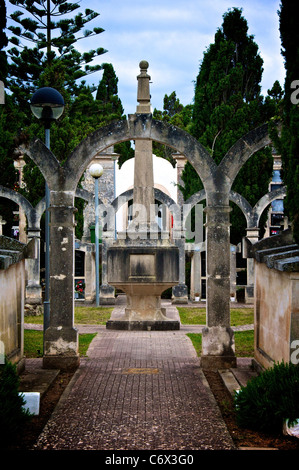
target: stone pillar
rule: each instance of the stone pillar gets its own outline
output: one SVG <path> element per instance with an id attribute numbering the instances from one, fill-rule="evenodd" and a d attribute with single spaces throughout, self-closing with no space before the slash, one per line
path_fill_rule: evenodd
<path id="1" fill-rule="evenodd" d="M 0 235 L 3 235 L 3 230 L 2 226 L 5 225 L 6 225 L 7 222 L 5 221 L 1 215 L 0 216 Z"/>
<path id="2" fill-rule="evenodd" d="M 26 216 L 24 212 L 21 207 L 20 205 L 19 208 L 19 241 L 26 244 L 27 243 L 26 228 Z M 19 172 L 19 184 L 20 188 L 24 188 L 25 186 L 23 179 L 23 172 L 25 164 L 26 164 L 22 154 L 21 154 L 18 159 L 14 161 L 14 165 L 15 169 Z"/>
<path id="3" fill-rule="evenodd" d="M 70 192 L 55 191 L 51 191 L 50 196 L 50 212 L 51 216 L 50 231 L 50 238 L 51 242 L 50 253 L 50 326 L 46 329 L 44 337 L 44 349 L 43 368 L 54 368 L 64 370 L 68 370 L 77 368 L 79 364 L 78 345 L 78 331 L 74 327 L 74 280 L 73 276 L 74 270 L 74 229 L 75 225 L 74 216 L 75 209 L 74 204 L 74 194 Z"/>
<path id="4" fill-rule="evenodd" d="M 188 303 L 188 288 L 185 282 L 185 239 L 183 238 L 181 239 L 176 239 L 175 242 L 176 246 L 178 246 L 179 250 L 179 285 L 173 286 L 172 291 L 172 304 L 184 304 Z"/>
<path id="5" fill-rule="evenodd" d="M 94 302 L 95 298 L 95 254 L 94 245 L 90 243 L 87 247 L 85 254 L 85 298 L 86 302 Z"/>
<path id="6" fill-rule="evenodd" d="M 150 228 L 150 220 L 151 208 L 155 204 L 154 191 L 153 160 L 152 153 L 152 140 L 135 140 L 134 184 L 133 193 L 133 218 L 138 216 L 138 232 L 140 232 L 140 238 L 147 238 Z M 137 113 L 151 113 L 150 92 L 149 85 L 150 77 L 147 73 L 147 69 L 149 65 L 147 61 L 140 61 L 140 73 L 137 77 L 138 83 L 137 99 L 139 103 L 136 110 Z M 127 229 L 130 231 L 130 227 Z"/>
<path id="7" fill-rule="evenodd" d="M 197 294 L 198 292 L 200 299 L 202 294 L 201 281 L 201 252 L 199 249 L 195 249 L 192 254 L 191 261 L 191 266 L 190 287 L 190 297 L 193 301 L 194 300 L 196 292 Z"/>
<path id="8" fill-rule="evenodd" d="M 27 227 L 27 233 L 28 243 L 33 239 L 35 239 L 35 246 L 37 258 L 33 259 L 26 259 L 27 282 L 25 292 L 25 303 L 32 305 L 38 305 L 42 304 L 42 289 L 40 283 L 40 228 Z"/>
<path id="9" fill-rule="evenodd" d="M 202 368 L 213 369 L 236 367 L 236 360 L 234 348 L 234 338 L 233 331 L 230 326 L 230 230 L 229 215 L 231 210 L 229 206 L 209 206 L 205 209 L 207 218 L 206 225 L 206 252 L 207 260 L 206 264 L 207 276 L 207 326 L 203 329 L 202 336 L 202 349 L 201 364 Z"/>
<path id="10" fill-rule="evenodd" d="M 236 301 L 236 277 L 237 273 L 236 268 L 236 246 L 232 245 L 230 247 L 230 286 L 231 284 L 230 291 L 230 300 L 232 301 Z"/>
<path id="11" fill-rule="evenodd" d="M 184 186 L 184 183 L 182 179 L 182 173 L 186 164 L 187 160 L 185 156 L 177 153 L 173 155 L 176 160 L 177 172 L 177 181 L 178 185 Z M 184 202 L 184 197 L 181 191 L 177 185 L 177 203 L 181 206 L 183 206 Z"/>
<path id="12" fill-rule="evenodd" d="M 254 259 L 250 258 L 247 258 L 247 284 L 245 290 L 245 302 L 246 304 L 250 304 L 254 303 Z M 246 236 L 247 238 L 251 243 L 252 244 L 256 243 L 259 239 L 259 229 L 258 227 L 254 227 L 252 228 L 247 228 L 246 231 Z"/>
<path id="13" fill-rule="evenodd" d="M 102 275 L 100 289 L 100 305 L 106 305 L 115 304 L 115 288 L 111 285 L 108 284 L 107 261 L 107 250 L 108 246 L 114 242 L 109 242 L 109 240 L 113 240 L 114 236 L 114 233 L 110 231 L 103 232 L 102 237 Z"/>

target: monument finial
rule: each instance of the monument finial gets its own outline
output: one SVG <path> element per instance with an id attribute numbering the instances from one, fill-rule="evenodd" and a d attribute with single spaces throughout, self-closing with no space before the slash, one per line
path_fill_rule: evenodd
<path id="1" fill-rule="evenodd" d="M 151 77 L 147 74 L 147 70 L 149 66 L 149 62 L 142 60 L 139 64 L 140 69 L 140 73 L 137 77 L 138 82 L 137 101 L 140 103 L 137 106 L 137 113 L 151 113 L 150 93 L 149 84 Z"/>

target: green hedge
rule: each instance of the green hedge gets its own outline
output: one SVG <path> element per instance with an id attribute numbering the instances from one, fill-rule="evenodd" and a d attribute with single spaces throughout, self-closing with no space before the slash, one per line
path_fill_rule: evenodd
<path id="1" fill-rule="evenodd" d="M 5 360 L 5 364 L 0 366 L 0 447 L 4 444 L 10 442 L 15 438 L 17 433 L 22 430 L 24 424 L 30 420 L 32 415 L 22 407 L 25 403 L 24 396 L 18 392 L 19 386 L 19 377 L 17 373 L 15 365 Z"/>
<path id="2" fill-rule="evenodd" d="M 239 426 L 255 430 L 276 432 L 282 431 L 283 423 L 285 419 L 289 419 L 290 423 L 294 423 L 299 417 L 299 365 L 290 364 L 283 363 L 277 363 L 271 368 L 264 371 L 258 376 L 250 380 L 235 396 L 235 406 L 237 422 Z"/>

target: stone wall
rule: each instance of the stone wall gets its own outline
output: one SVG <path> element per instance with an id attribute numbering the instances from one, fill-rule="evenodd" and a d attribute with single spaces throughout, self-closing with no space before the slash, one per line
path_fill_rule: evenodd
<path id="1" fill-rule="evenodd" d="M 0 330 L 1 352 L 7 357 L 9 361 L 18 365 L 20 371 L 24 366 L 23 352 L 24 348 L 24 343 L 23 339 L 24 331 L 24 310 L 25 288 L 25 266 L 24 245 L 14 240 L 4 237 L 0 237 Z"/>
<path id="2" fill-rule="evenodd" d="M 283 237 L 277 236 L 260 241 L 254 245 L 255 283 L 255 300 L 254 304 L 255 310 L 255 350 L 254 357 L 258 364 L 266 368 L 273 366 L 275 362 L 293 362 L 296 358 L 296 349 L 299 345 L 299 249 L 285 233 Z"/>

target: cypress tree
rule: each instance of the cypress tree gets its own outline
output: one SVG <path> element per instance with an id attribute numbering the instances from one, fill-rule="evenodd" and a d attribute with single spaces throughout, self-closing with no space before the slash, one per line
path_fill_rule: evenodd
<path id="1" fill-rule="evenodd" d="M 283 168 L 283 178 L 284 182 L 287 187 L 287 194 L 284 200 L 285 210 L 293 224 L 293 229 L 295 241 L 299 244 L 299 106 L 299 50 L 298 46 L 299 42 L 299 32 L 298 25 L 299 3 L 292 0 L 282 0 L 279 12 L 280 30 L 280 34 L 286 74 L 284 89 L 285 93 L 283 105 L 282 122 L 283 120 L 280 144 Z"/>
<path id="2" fill-rule="evenodd" d="M 246 133 L 268 120 L 272 108 L 269 104 L 270 96 L 266 106 L 262 96 L 260 83 L 263 70 L 263 61 L 258 52 L 258 47 L 254 40 L 253 36 L 248 34 L 248 26 L 241 9 L 233 8 L 224 14 L 222 27 L 217 30 L 214 41 L 205 52 L 196 83 L 191 132 L 210 152 L 218 165 L 233 144 Z M 253 205 L 268 191 L 268 185 L 272 174 L 273 160 L 270 147 L 257 153 L 244 165 L 233 185 L 233 189 L 241 194 Z M 186 199 L 202 188 L 202 184 L 194 169 L 187 163 L 182 176 L 184 183 L 183 193 Z M 245 234 L 245 219 L 238 207 L 234 206 L 231 216 L 231 242 L 237 244 Z"/>

